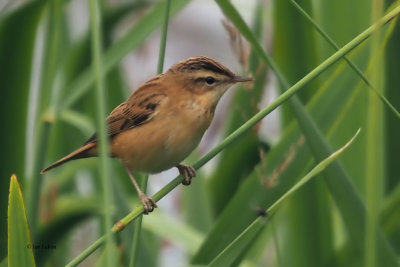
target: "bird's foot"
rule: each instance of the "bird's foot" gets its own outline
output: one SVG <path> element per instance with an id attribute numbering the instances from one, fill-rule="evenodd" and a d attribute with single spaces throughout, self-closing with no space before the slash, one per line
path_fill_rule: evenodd
<path id="1" fill-rule="evenodd" d="M 191 183 L 192 178 L 196 176 L 196 172 L 194 168 L 192 166 L 188 166 L 181 164 L 179 164 L 175 167 L 177 167 L 180 173 L 180 174 L 184 176 L 184 180 L 182 182 L 183 185 L 190 185 Z"/>
<path id="2" fill-rule="evenodd" d="M 153 211 L 154 209 L 158 207 L 156 203 L 152 198 L 147 196 L 146 194 L 142 193 L 138 195 L 144 207 L 144 214 L 148 214 L 148 213 Z"/>

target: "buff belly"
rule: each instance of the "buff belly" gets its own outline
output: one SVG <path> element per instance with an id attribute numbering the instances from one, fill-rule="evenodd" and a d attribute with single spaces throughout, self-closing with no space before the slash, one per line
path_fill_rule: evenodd
<path id="1" fill-rule="evenodd" d="M 140 171 L 150 173 L 157 173 L 168 169 L 175 166 L 185 159 L 198 145 L 208 125 L 202 129 L 188 129 L 186 123 L 178 123 L 174 125 L 165 125 L 165 122 L 169 121 L 171 124 L 171 120 L 164 120 L 159 119 L 144 124 L 126 131 L 114 137 L 111 141 L 111 150 L 112 154 L 120 159 L 124 165 L 134 171 Z"/>

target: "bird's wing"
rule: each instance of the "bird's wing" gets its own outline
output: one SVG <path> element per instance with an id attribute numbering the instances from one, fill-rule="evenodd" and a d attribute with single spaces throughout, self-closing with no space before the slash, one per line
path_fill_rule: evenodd
<path id="1" fill-rule="evenodd" d="M 129 99 L 122 103 L 113 110 L 107 118 L 107 122 L 109 133 L 109 137 L 111 138 L 119 133 L 146 123 L 150 121 L 157 113 L 158 106 L 168 97 L 163 90 L 154 90 L 158 87 L 152 86 L 151 87 L 139 88 Z M 85 144 L 93 142 L 97 142 L 97 135 L 96 133 L 86 141 Z"/>

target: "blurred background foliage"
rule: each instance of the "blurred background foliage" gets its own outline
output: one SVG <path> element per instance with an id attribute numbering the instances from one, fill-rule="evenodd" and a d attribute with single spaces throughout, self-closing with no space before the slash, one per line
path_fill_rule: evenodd
<path id="1" fill-rule="evenodd" d="M 340 60 L 303 88 L 298 94 L 228 147 L 201 170 L 190 187 L 179 187 L 161 201 L 159 209 L 144 218 L 138 248 L 137 266 L 164 266 L 213 265 L 219 255 L 230 256 L 225 265 L 247 266 L 398 266 L 400 249 L 400 168 L 397 155 L 400 150 L 400 122 L 398 117 L 384 105 L 346 61 Z M 12 1 L 4 0 L 0 6 L 0 106 L 2 130 L 0 134 L 0 264 L 7 264 L 7 209 L 11 174 L 15 173 L 22 188 L 32 243 L 53 245 L 57 248 L 33 250 L 37 266 L 63 266 L 101 236 L 104 223 L 102 192 L 96 158 L 72 162 L 43 176 L 39 175 L 40 169 L 79 146 L 95 131 L 96 100 L 89 25 L 89 7 L 86 1 L 72 0 Z M 295 83 L 336 51 L 295 6 L 296 2 L 341 48 L 391 8 L 400 4 L 396 1 L 291 0 L 227 1 L 203 1 L 171 0 L 169 29 L 166 50 L 165 69 L 182 58 L 202 54 L 214 57 L 238 73 L 251 74 L 256 80 L 250 87 L 238 87 L 230 91 L 219 106 L 215 120 L 198 149 L 186 161 L 191 164 L 222 139 L 245 122 L 290 85 Z M 108 112 L 125 99 L 141 83 L 156 74 L 160 29 L 164 22 L 166 1 L 145 1 L 101 0 L 103 63 Z M 400 109 L 400 27 L 394 19 L 371 38 L 352 51 L 347 57 L 367 76 L 374 88 L 383 93 L 395 108 Z M 322 159 L 315 150 L 325 144 L 335 150 L 343 145 L 359 127 L 363 129 L 357 140 L 334 167 L 307 184 L 292 196 L 256 230 L 244 232 L 249 225 Z M 139 204 L 136 194 L 124 170 L 116 160 L 111 160 L 113 194 L 111 214 L 112 221 L 116 222 Z M 84 261 L 80 266 L 104 266 L 106 255 L 114 254 L 119 266 L 128 266 L 132 256 L 133 225 L 129 225 L 112 243 L 97 251 Z M 176 175 L 176 170 L 149 177 L 149 190 L 152 194 Z M 247 42 L 240 36 L 240 32 L 249 39 L 240 23 L 239 14 L 243 16 L 255 39 Z M 275 66 L 269 66 L 255 47 L 261 44 L 262 49 L 271 53 Z M 310 138 L 316 129 L 322 133 L 321 138 Z M 236 251 L 226 249 L 236 239 Z M 228 19 L 221 23 L 223 12 Z"/>

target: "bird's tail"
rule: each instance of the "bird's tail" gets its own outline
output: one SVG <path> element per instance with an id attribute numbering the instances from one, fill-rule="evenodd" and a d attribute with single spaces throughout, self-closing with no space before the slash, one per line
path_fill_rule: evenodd
<path id="1" fill-rule="evenodd" d="M 46 168 L 41 171 L 40 173 L 43 174 L 52 169 L 69 161 L 72 160 L 76 159 L 89 157 L 94 156 L 94 153 L 90 153 L 89 155 L 88 151 L 96 146 L 96 143 L 94 142 L 90 142 L 72 152 L 68 155 L 55 162 Z"/>

